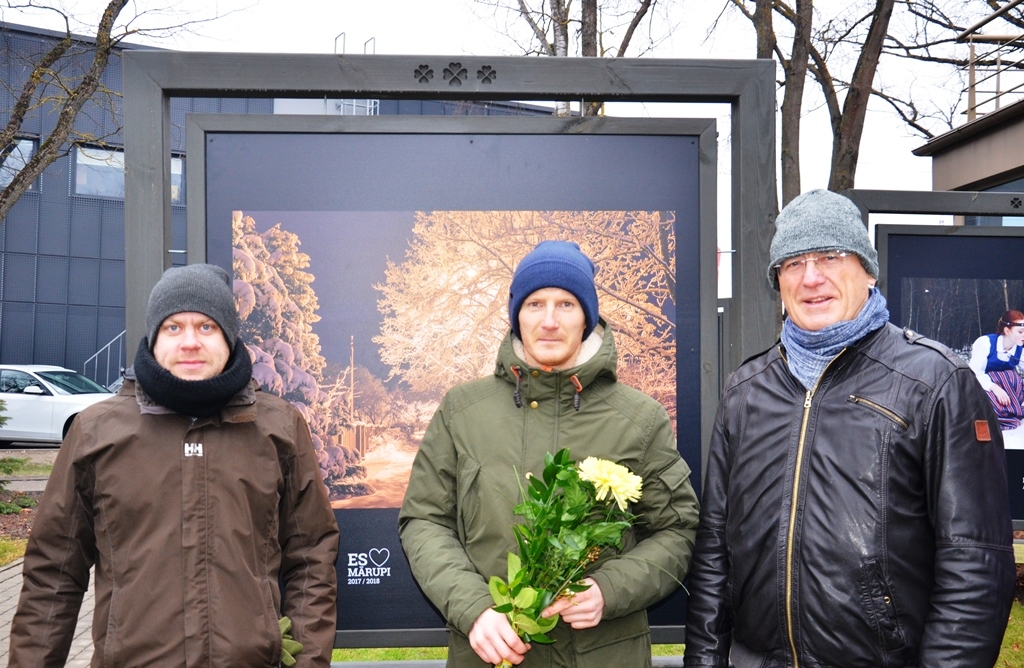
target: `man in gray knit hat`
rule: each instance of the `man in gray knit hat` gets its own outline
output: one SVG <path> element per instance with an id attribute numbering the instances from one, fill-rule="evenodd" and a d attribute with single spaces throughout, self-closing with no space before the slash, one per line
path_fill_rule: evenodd
<path id="1" fill-rule="evenodd" d="M 328 667 L 335 635 L 338 532 L 305 420 L 296 408 L 278 397 L 257 390 L 247 348 L 239 336 L 240 323 L 228 274 L 220 267 L 199 264 L 167 270 L 152 291 L 146 311 L 146 333 L 118 396 L 80 414 L 64 440 L 38 511 L 24 561 L 25 580 L 10 634 L 10 666 L 64 666 L 91 568 L 95 567 L 94 664 L 145 666 L 278 666 L 287 650 L 301 667 Z M 284 642 L 280 618 L 290 618 L 290 635 L 301 647 Z"/>
<path id="2" fill-rule="evenodd" d="M 996 416 L 969 367 L 942 345 L 890 324 L 884 296 L 873 286 L 878 276 L 877 257 L 856 206 L 847 197 L 817 189 L 794 199 L 778 216 L 766 276 L 780 294 L 786 315 L 778 344 L 745 362 L 727 381 L 714 426 L 690 581 L 685 665 L 755 667 L 990 666 L 996 661 L 1014 590 L 1015 574 L 1003 447 Z"/>

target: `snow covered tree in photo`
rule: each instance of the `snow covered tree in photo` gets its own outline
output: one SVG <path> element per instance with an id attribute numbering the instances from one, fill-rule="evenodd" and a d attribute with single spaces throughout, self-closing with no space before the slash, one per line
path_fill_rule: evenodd
<path id="1" fill-rule="evenodd" d="M 507 315 L 508 290 L 517 262 L 543 239 L 575 240 L 598 267 L 596 279 L 602 315 L 615 333 L 619 351 L 619 379 L 655 397 L 675 416 L 675 217 L 671 212 L 485 211 L 438 211 L 418 213 L 410 246 L 403 262 L 389 261 L 385 282 L 376 286 L 380 292 L 381 334 L 373 339 L 380 347 L 382 359 L 410 389 L 438 400 L 453 384 L 492 373 L 496 351 L 509 326 Z"/>

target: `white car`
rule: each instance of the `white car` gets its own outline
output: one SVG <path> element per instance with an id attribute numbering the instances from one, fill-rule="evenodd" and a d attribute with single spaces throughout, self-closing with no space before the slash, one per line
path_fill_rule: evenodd
<path id="1" fill-rule="evenodd" d="M 57 366 L 35 365 L 0 365 L 0 400 L 7 405 L 0 415 L 8 419 L 0 429 L 0 446 L 5 446 L 13 441 L 61 443 L 76 415 L 89 406 L 114 396 L 108 389 L 75 371 Z"/>

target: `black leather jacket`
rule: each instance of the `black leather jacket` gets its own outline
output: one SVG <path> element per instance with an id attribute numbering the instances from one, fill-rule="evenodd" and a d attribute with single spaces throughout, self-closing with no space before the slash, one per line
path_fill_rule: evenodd
<path id="1" fill-rule="evenodd" d="M 685 666 L 727 666 L 731 644 L 739 644 L 732 657 L 737 666 L 858 667 L 922 666 L 946 668 L 992 666 L 996 660 L 1012 600 L 1015 576 L 1004 451 L 996 418 L 972 371 L 943 346 L 888 324 L 863 338 L 832 361 L 811 393 L 789 372 L 781 345 L 745 362 L 729 379 L 716 417 L 690 580 Z"/>

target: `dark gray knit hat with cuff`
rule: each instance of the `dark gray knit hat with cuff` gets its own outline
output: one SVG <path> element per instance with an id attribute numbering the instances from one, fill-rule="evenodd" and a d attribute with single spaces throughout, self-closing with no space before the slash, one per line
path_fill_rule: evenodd
<path id="1" fill-rule="evenodd" d="M 859 209 L 848 197 L 823 189 L 815 189 L 802 194 L 785 206 L 776 219 L 776 232 L 771 243 L 767 277 L 773 289 L 780 290 L 776 266 L 784 260 L 808 253 L 836 250 L 852 252 L 858 256 L 864 269 L 873 277 L 877 279 L 879 271 L 876 252 L 871 243 Z"/>
<path id="2" fill-rule="evenodd" d="M 234 301 L 231 277 L 219 266 L 207 264 L 194 264 L 186 266 L 174 267 L 166 270 L 151 292 L 146 311 L 146 326 L 149 348 L 153 348 L 160 326 L 168 316 L 183 312 L 197 312 L 206 315 L 218 324 L 230 346 L 234 347 L 239 335 L 240 321 Z"/>

